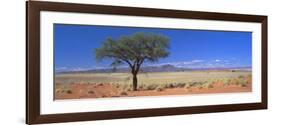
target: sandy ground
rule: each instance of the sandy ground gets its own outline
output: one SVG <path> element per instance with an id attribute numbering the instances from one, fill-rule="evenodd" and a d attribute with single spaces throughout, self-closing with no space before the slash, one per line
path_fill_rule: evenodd
<path id="1" fill-rule="evenodd" d="M 57 100 L 64 99 L 75 99 L 90 98 L 94 98 L 125 97 L 146 96 L 153 96 L 174 95 L 178 95 L 199 94 L 205 94 L 226 93 L 247 92 L 252 92 L 252 86 L 250 83 L 245 86 L 233 85 L 224 85 L 223 83 L 217 82 L 219 83 L 214 83 L 212 88 L 193 87 L 187 88 L 167 88 L 160 91 L 154 90 L 149 90 L 127 91 L 125 92 L 119 88 L 117 88 L 113 85 L 104 83 L 105 84 L 79 84 L 73 83 L 75 84 L 62 85 L 60 84 L 56 85 L 55 99 Z M 68 89 L 60 89 L 64 87 Z"/>

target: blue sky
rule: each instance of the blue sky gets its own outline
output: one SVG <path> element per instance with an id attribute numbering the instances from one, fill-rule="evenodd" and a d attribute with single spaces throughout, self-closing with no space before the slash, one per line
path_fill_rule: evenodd
<path id="1" fill-rule="evenodd" d="M 241 32 L 219 31 L 176 29 L 145 28 L 127 27 L 98 26 L 88 25 L 76 25 L 54 24 L 54 35 L 55 67 L 56 71 L 77 70 L 86 70 L 96 68 L 109 68 L 110 61 L 96 62 L 93 49 L 100 47 L 106 38 L 111 37 L 117 40 L 120 36 L 133 34 L 136 32 L 146 32 L 162 34 L 170 38 L 170 45 L 171 45 L 169 57 L 160 60 L 156 63 L 146 63 L 143 65 L 157 65 L 172 64 L 179 67 L 198 68 L 208 68 L 231 67 L 247 67 L 252 65 L 252 32 Z"/>

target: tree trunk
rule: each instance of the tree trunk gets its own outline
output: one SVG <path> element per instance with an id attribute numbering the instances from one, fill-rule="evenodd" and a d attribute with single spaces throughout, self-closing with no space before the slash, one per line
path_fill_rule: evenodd
<path id="1" fill-rule="evenodd" d="M 135 72 L 133 75 L 133 91 L 137 91 L 137 74 Z"/>

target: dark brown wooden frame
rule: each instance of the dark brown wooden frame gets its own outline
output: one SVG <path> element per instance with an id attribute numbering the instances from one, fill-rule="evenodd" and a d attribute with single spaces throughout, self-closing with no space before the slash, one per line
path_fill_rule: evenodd
<path id="1" fill-rule="evenodd" d="M 214 112 L 237 111 L 263 109 L 267 109 L 267 67 L 267 16 L 237 14 L 215 13 L 206 12 L 184 11 L 175 10 L 153 9 L 143 8 L 123 7 L 113 6 L 91 5 L 81 4 L 48 2 L 28 1 L 26 4 L 26 45 L 27 43 L 26 54 L 26 124 L 52 123 L 61 122 L 83 121 L 92 120 L 113 119 L 124 118 L 141 117 L 160 116 L 171 115 L 190 114 Z M 128 110 L 112 111 L 92 112 L 78 113 L 58 114 L 42 115 L 40 114 L 40 11 L 56 11 L 65 12 L 88 13 L 110 14 L 119 15 L 147 16 L 152 17 L 167 17 L 171 18 L 194 19 L 229 21 L 252 22 L 257 22 L 262 24 L 262 54 L 262 72 L 261 76 L 262 86 L 262 103 L 231 104 L 223 105 L 200 106 L 186 107 L 164 108 L 148 109 Z"/>

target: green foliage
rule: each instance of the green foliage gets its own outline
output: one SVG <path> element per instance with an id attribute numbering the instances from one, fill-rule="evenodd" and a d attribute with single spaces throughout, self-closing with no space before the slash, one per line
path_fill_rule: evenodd
<path id="1" fill-rule="evenodd" d="M 149 33 L 138 32 L 129 36 L 123 36 L 118 39 L 115 39 L 109 38 L 104 41 L 102 46 L 101 48 L 97 48 L 95 49 L 95 53 L 96 59 L 100 61 L 101 60 L 106 58 L 111 59 L 113 60 L 111 64 L 114 67 L 124 63 L 127 63 L 132 66 L 136 63 L 141 63 L 144 61 L 148 61 L 153 62 L 158 61 L 158 59 L 166 57 L 169 55 L 168 48 L 169 50 L 169 40 L 170 39 L 165 36 L 159 34 Z"/>

